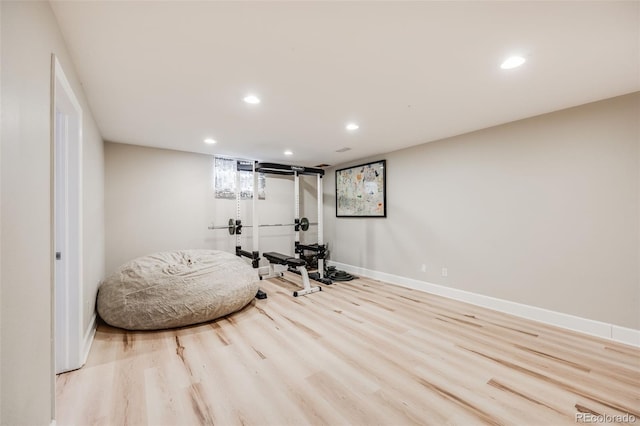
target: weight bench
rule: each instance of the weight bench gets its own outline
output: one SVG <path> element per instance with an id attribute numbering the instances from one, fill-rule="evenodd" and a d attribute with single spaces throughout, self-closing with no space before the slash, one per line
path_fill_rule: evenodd
<path id="1" fill-rule="evenodd" d="M 312 293 L 323 290 L 319 286 L 311 287 L 305 261 L 294 257 L 274 252 L 269 252 L 267 253 L 263 253 L 263 257 L 269 261 L 269 274 L 267 278 L 277 277 L 282 276 L 282 271 L 276 272 L 275 265 L 283 265 L 293 269 L 301 274 L 304 288 L 303 290 L 293 292 L 293 296 L 295 297 Z"/>

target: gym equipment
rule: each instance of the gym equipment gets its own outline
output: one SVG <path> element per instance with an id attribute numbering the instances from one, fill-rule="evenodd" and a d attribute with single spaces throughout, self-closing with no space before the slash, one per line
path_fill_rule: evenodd
<path id="1" fill-rule="evenodd" d="M 340 270 L 329 274 L 329 276 L 332 280 L 339 281 L 349 281 L 354 279 L 354 276 L 344 271 Z"/>
<path id="2" fill-rule="evenodd" d="M 333 284 L 332 280 L 326 273 L 326 268 L 322 268 L 323 273 L 321 275 L 319 264 L 321 259 L 326 259 L 327 255 L 327 249 L 326 245 L 313 244 L 309 245 L 300 244 L 297 240 L 295 243 L 295 253 L 305 260 L 310 267 L 317 270 L 316 272 L 309 273 L 309 277 L 314 280 L 327 285 Z M 309 251 L 312 254 L 308 254 Z"/>
<path id="3" fill-rule="evenodd" d="M 230 218 L 226 226 L 216 226 L 212 223 L 208 228 L 212 230 L 219 229 L 227 229 L 230 235 L 236 235 L 236 256 L 250 258 L 253 268 L 259 268 L 260 254 L 258 247 L 259 241 L 259 231 L 260 227 L 294 226 L 295 234 L 295 253 L 293 257 L 272 252 L 264 254 L 269 262 L 269 274 L 265 277 L 282 276 L 282 271 L 275 271 L 276 266 L 281 267 L 286 266 L 285 270 L 299 274 L 303 277 L 304 290 L 294 292 L 294 296 L 302 295 L 322 290 L 320 287 L 311 287 L 309 283 L 309 277 L 325 284 L 333 283 L 329 278 L 325 278 L 324 261 L 326 254 L 326 247 L 323 242 L 323 199 L 322 178 L 324 174 L 323 169 L 270 163 L 260 163 L 252 161 L 237 161 L 237 171 L 249 171 L 253 173 L 254 188 L 258 188 L 258 174 L 263 173 L 287 175 L 292 175 L 294 179 L 294 223 L 256 225 L 259 221 L 256 201 L 257 197 L 252 197 L 252 216 L 254 225 L 243 225 L 240 219 L 240 194 L 239 173 L 236 173 L 236 219 Z M 300 175 L 315 175 L 317 180 L 317 196 L 318 222 L 312 223 L 305 217 L 299 219 Z M 317 235 L 319 243 L 312 245 L 301 245 L 299 241 L 300 231 L 307 231 L 311 225 L 317 225 L 318 229 Z M 243 226 L 254 228 L 252 235 L 253 251 L 243 250 L 241 246 L 241 236 Z M 317 272 L 309 274 L 306 268 L 307 261 L 300 259 L 300 255 L 304 255 L 304 250 L 309 250 L 313 252 L 317 266 Z"/>
<path id="4" fill-rule="evenodd" d="M 293 175 L 294 179 L 294 217 L 299 217 L 300 175 L 311 175 L 316 176 L 318 221 L 317 224 L 317 243 L 313 249 L 307 249 L 313 251 L 317 260 L 317 273 L 308 275 L 314 279 L 325 284 L 331 283 L 329 279 L 325 279 L 324 272 L 325 246 L 323 240 L 323 182 L 324 170 L 320 168 L 305 167 L 271 163 L 257 163 L 254 168 L 255 172 L 285 175 Z M 305 248 L 310 246 L 305 246 L 300 244 L 300 229 L 305 230 L 302 225 L 300 227 L 296 226 L 295 231 L 295 258 L 299 258 Z"/>
<path id="5" fill-rule="evenodd" d="M 270 271 L 268 275 L 260 277 L 263 278 L 267 278 L 282 277 L 284 270 L 276 271 L 276 265 L 286 266 L 300 273 L 301 274 L 304 288 L 300 291 L 294 291 L 292 296 L 296 297 L 320 291 L 322 290 L 320 286 L 311 287 L 305 261 L 294 257 L 275 252 L 268 252 L 262 254 L 269 262 Z"/>
<path id="6" fill-rule="evenodd" d="M 219 229 L 227 229 L 230 235 L 234 235 L 236 232 L 236 224 L 234 219 L 230 218 L 228 221 L 228 225 L 226 226 L 216 226 L 212 225 L 208 226 L 208 229 L 212 230 Z"/>
<path id="7" fill-rule="evenodd" d="M 355 279 L 356 277 L 350 274 L 345 271 L 339 270 L 337 270 L 335 266 L 329 266 L 326 270 L 327 275 L 331 280 L 338 281 L 349 281 Z"/>
<path id="8" fill-rule="evenodd" d="M 227 229 L 230 235 L 240 234 L 243 227 L 252 228 L 256 225 L 246 225 L 242 224 L 241 220 L 236 220 L 229 218 L 227 226 L 217 226 L 211 225 L 207 228 L 211 230 L 220 229 Z M 311 225 L 317 225 L 317 222 L 311 222 L 305 217 L 299 219 L 295 219 L 294 223 L 276 224 L 262 224 L 257 227 L 275 227 L 294 226 L 299 229 L 303 231 L 307 231 Z"/>

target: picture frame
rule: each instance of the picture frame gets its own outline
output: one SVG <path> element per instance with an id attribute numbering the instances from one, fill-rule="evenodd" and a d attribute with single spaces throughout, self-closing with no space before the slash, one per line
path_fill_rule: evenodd
<path id="1" fill-rule="evenodd" d="M 336 207 L 336 217 L 357 217 L 370 218 L 387 216 L 386 201 L 386 160 L 380 160 L 335 170 Z"/>

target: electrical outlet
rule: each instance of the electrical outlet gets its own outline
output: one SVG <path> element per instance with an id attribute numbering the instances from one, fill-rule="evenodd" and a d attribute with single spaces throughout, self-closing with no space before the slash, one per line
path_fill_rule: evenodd
<path id="1" fill-rule="evenodd" d="M 442 269 L 442 277 L 447 277 L 448 275 L 448 268 L 444 267 Z"/>
<path id="2" fill-rule="evenodd" d="M 421 266 L 421 270 L 422 272 L 426 272 L 427 271 L 427 267 L 426 264 L 422 264 Z"/>

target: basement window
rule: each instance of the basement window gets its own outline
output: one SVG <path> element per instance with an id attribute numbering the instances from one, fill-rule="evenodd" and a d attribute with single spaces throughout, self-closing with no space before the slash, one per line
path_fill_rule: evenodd
<path id="1" fill-rule="evenodd" d="M 221 157 L 214 157 L 213 172 L 213 183 L 215 198 L 226 199 L 236 199 L 236 192 L 239 191 L 240 199 L 245 200 L 253 198 L 254 191 L 253 184 L 253 172 L 245 169 L 251 168 L 252 161 Z M 266 179 L 264 173 L 258 173 L 258 199 L 266 199 Z M 235 186 L 238 181 L 239 187 Z"/>

